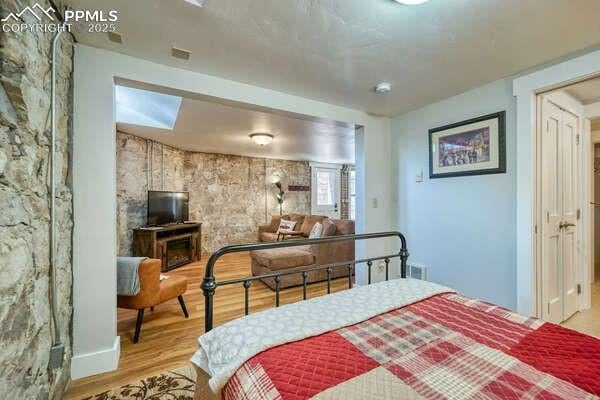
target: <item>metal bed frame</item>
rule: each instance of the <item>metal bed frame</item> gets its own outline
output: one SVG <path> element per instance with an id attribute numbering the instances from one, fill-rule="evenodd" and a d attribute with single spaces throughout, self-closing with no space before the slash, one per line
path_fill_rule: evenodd
<path id="1" fill-rule="evenodd" d="M 385 264 L 385 280 L 389 281 L 389 264 L 391 258 L 400 258 L 401 262 L 400 274 L 401 278 L 406 278 L 408 252 L 404 235 L 400 232 L 392 231 L 377 233 L 345 235 L 314 239 L 291 240 L 278 242 L 255 243 L 226 246 L 219 249 L 211 255 L 207 263 L 204 277 L 201 286 L 205 299 L 205 333 L 213 329 L 213 310 L 215 290 L 220 286 L 241 284 L 245 291 L 245 315 L 249 314 L 249 290 L 252 283 L 257 280 L 267 278 L 273 278 L 275 282 L 275 297 L 276 307 L 280 306 L 280 285 L 281 277 L 294 274 L 302 274 L 303 280 L 303 299 L 307 300 L 307 281 L 308 273 L 312 271 L 323 270 L 327 271 L 327 294 L 331 293 L 331 283 L 333 268 L 348 268 L 348 285 L 351 289 L 353 285 L 352 278 L 357 264 L 366 264 L 368 269 L 368 285 L 372 279 L 372 267 L 374 261 L 383 260 Z M 215 280 L 214 271 L 215 264 L 219 258 L 226 254 L 250 251 L 321 244 L 349 240 L 360 240 L 384 238 L 395 237 L 400 238 L 401 244 L 400 252 L 387 255 L 345 261 L 329 264 L 307 266 L 279 272 L 243 278 L 226 280 L 218 282 Z"/>

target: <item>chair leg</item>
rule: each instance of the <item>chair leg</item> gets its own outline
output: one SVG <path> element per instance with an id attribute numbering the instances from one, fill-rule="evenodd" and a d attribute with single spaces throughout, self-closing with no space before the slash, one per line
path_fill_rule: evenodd
<path id="1" fill-rule="evenodd" d="M 178 300 L 183 311 L 185 318 L 188 318 L 189 316 L 184 300 L 182 295 L 179 295 L 178 298 Z"/>
<path id="2" fill-rule="evenodd" d="M 144 309 L 139 309 L 138 311 L 136 323 L 136 327 L 134 336 L 133 341 L 134 343 L 138 343 L 144 314 Z"/>

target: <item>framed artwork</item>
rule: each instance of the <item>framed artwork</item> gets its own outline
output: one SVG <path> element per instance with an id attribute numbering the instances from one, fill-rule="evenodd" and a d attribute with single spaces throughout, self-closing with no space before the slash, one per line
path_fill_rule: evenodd
<path id="1" fill-rule="evenodd" d="M 487 115 L 429 130 L 429 175 L 430 179 L 439 178 L 486 174 L 506 173 L 505 117 L 505 111 L 496 113 Z"/>

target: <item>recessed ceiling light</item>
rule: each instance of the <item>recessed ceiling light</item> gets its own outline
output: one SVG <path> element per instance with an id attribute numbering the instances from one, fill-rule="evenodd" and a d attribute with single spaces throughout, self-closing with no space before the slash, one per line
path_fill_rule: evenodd
<path id="1" fill-rule="evenodd" d="M 395 1 L 402 4 L 407 5 L 417 5 L 425 3 L 425 2 L 429 0 L 393 0 Z"/>
<path id="2" fill-rule="evenodd" d="M 387 82 L 380 82 L 382 83 L 378 83 L 374 88 L 374 91 L 379 94 L 389 92 L 391 89 L 391 84 Z"/>
<path id="3" fill-rule="evenodd" d="M 268 144 L 272 141 L 274 137 L 272 134 L 266 133 L 253 133 L 249 135 L 249 136 L 257 145 L 264 146 Z"/>

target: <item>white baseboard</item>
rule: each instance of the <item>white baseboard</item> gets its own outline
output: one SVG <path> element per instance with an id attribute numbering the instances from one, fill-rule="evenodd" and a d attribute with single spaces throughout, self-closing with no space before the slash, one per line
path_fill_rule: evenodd
<path id="1" fill-rule="evenodd" d="M 73 356 L 71 362 L 71 379 L 78 379 L 89 376 L 111 371 L 116 370 L 118 366 L 120 354 L 120 337 L 116 336 L 114 341 L 113 346 L 110 348 L 94 352 Z"/>

